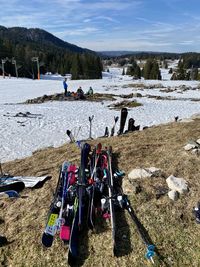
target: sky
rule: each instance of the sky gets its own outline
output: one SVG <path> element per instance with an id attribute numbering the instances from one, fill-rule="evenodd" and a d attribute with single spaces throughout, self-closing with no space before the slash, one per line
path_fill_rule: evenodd
<path id="1" fill-rule="evenodd" d="M 0 25 L 7 27 L 12 27 L 17 26 L 31 28 L 41 28 L 70 43 L 96 51 L 114 51 L 118 50 L 133 51 L 149 51 L 172 52 L 200 52 L 200 0 L 98 0 L 50 0 L 46 1 L 42 0 L 0 0 Z"/>

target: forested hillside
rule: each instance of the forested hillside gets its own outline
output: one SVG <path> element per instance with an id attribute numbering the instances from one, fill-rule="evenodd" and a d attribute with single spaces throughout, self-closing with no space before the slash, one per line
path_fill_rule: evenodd
<path id="1" fill-rule="evenodd" d="M 74 45 L 66 42 L 43 30 L 39 29 L 30 29 L 18 27 L 6 28 L 0 25 L 0 58 L 5 60 L 5 73 L 8 74 L 15 75 L 15 70 L 12 59 L 15 58 L 19 76 L 24 77 L 31 77 L 36 76 L 37 70 L 37 66 L 33 60 L 33 57 L 38 57 L 40 64 L 40 72 L 43 73 L 48 72 L 64 74 L 67 73 L 71 73 L 73 79 L 90 79 L 101 78 L 101 73 L 102 67 L 100 59 L 95 52 Z M 0 68 L 0 74 L 3 72 Z"/>

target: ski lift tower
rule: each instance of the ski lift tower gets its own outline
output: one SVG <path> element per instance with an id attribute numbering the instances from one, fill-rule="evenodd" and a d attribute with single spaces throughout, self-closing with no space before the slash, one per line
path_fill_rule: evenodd
<path id="1" fill-rule="evenodd" d="M 16 61 L 13 57 L 12 59 L 12 63 L 15 67 L 16 78 L 18 78 L 18 73 Z"/>
<path id="2" fill-rule="evenodd" d="M 5 73 L 4 64 L 6 63 L 7 59 L 2 59 L 2 66 L 3 78 L 5 78 Z"/>
<path id="3" fill-rule="evenodd" d="M 38 57 L 34 57 L 33 56 L 32 61 L 37 63 L 37 67 L 38 73 L 37 78 L 38 76 L 38 80 L 40 80 L 40 71 L 39 62 L 39 58 Z"/>

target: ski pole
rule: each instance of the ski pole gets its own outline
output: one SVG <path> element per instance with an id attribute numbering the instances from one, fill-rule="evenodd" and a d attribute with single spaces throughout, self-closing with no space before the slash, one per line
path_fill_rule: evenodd
<path id="1" fill-rule="evenodd" d="M 89 139 L 92 139 L 92 120 L 94 119 L 94 115 L 90 116 L 92 117 L 89 116 L 90 128 Z"/>
<path id="2" fill-rule="evenodd" d="M 127 196 L 123 194 L 122 199 L 124 206 L 124 208 L 127 210 L 135 224 L 140 235 L 143 241 L 147 248 L 147 250 L 145 254 L 145 257 L 149 260 L 154 264 L 153 256 L 155 255 L 155 245 L 149 243 L 146 236 L 145 237 L 144 229 L 136 215 L 132 207 L 131 206 Z"/>

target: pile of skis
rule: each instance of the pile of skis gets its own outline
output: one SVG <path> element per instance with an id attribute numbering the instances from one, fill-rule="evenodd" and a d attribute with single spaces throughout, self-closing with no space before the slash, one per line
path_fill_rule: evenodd
<path id="1" fill-rule="evenodd" d="M 116 207 L 119 209 L 123 209 L 127 210 L 134 222 L 147 248 L 146 258 L 153 262 L 154 250 L 154 246 L 148 242 L 135 214 L 126 195 L 122 191 L 121 183 L 124 173 L 115 169 L 114 171 L 112 156 L 112 147 L 102 149 L 102 144 L 98 144 L 92 151 L 89 144 L 83 143 L 81 146 L 81 158 L 80 167 L 77 166 L 69 162 L 64 162 L 61 167 L 58 181 L 53 200 L 49 210 L 46 226 L 42 236 L 42 242 L 45 247 L 51 247 L 53 243 L 55 235 L 59 234 L 62 241 L 68 245 L 68 263 L 71 265 L 75 265 L 79 257 L 79 248 L 80 234 L 82 230 L 87 228 L 91 229 L 95 229 L 95 219 L 97 215 L 102 216 L 102 218 L 110 220 L 112 232 L 113 254 L 117 255 L 115 216 Z"/>
<path id="2" fill-rule="evenodd" d="M 127 108 L 122 108 L 121 111 L 120 122 L 119 129 L 117 133 L 117 135 L 121 135 L 130 132 L 137 131 L 140 129 L 140 125 L 134 126 L 135 121 L 133 118 L 129 118 L 128 122 L 128 126 L 127 130 L 125 130 L 125 126 L 128 114 L 128 112 Z M 115 116 L 117 117 L 114 117 L 114 123 L 109 133 L 109 127 L 107 127 L 105 128 L 105 132 L 103 136 L 101 137 L 105 137 L 114 136 L 115 134 L 116 125 L 119 120 L 119 116 Z M 80 131 L 81 127 L 81 125 L 77 130 L 77 131 L 73 133 L 73 131 L 69 130 L 66 131 L 66 133 L 72 143 L 76 142 L 76 140 Z M 89 138 L 90 140 L 93 139 L 92 136 L 92 122 L 94 118 L 94 116 L 93 114 L 90 118 L 89 116 Z"/>

